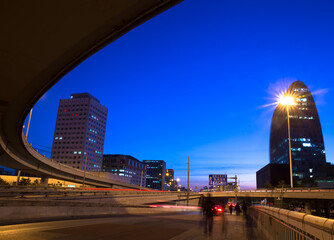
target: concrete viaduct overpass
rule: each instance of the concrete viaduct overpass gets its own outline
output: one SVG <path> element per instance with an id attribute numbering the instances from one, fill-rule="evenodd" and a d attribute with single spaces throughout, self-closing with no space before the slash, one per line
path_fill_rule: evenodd
<path id="1" fill-rule="evenodd" d="M 226 203 L 231 200 L 236 198 L 239 202 L 246 201 L 246 202 L 259 203 L 266 198 L 268 205 L 280 208 L 291 209 L 292 207 L 297 208 L 303 206 L 304 210 L 309 214 L 313 214 L 317 216 L 328 217 L 326 218 L 333 217 L 331 209 L 333 209 L 334 193 L 334 189 L 277 189 L 273 190 L 245 190 L 236 192 L 232 191 L 222 192 L 215 192 L 211 193 L 212 197 L 216 198 L 218 202 Z"/>
<path id="2" fill-rule="evenodd" d="M 275 190 L 245 190 L 236 192 L 232 191 L 220 192 L 214 192 L 210 193 L 212 197 L 221 198 L 235 198 L 233 197 L 242 198 L 258 198 L 262 199 L 266 198 L 271 199 L 269 198 L 278 199 L 305 199 L 328 200 L 334 200 L 334 189 L 325 190 L 327 189 L 277 189 Z M 206 194 L 205 192 L 200 194 Z"/>
<path id="3" fill-rule="evenodd" d="M 0 39 L 0 79 L 1 83 L 0 92 L 0 165 L 45 177 L 50 177 L 77 182 L 83 182 L 84 172 L 49 160 L 31 149 L 22 134 L 23 123 L 29 111 L 40 98 L 47 91 L 66 74 L 87 58 L 140 24 L 182 1 L 180 0 L 112 0 L 89 0 L 85 1 L 75 0 L 46 1 L 42 0 L 30 1 L 20 0 L 16 1 L 5 1 L 0 4 L 0 27 L 2 35 Z M 105 179 L 86 174 L 86 183 L 97 186 L 106 187 L 114 187 L 137 188 L 136 186 Z"/>

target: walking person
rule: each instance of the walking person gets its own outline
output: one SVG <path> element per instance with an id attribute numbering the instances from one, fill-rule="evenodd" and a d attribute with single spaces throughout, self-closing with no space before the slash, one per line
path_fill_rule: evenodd
<path id="1" fill-rule="evenodd" d="M 235 206 L 236 215 L 239 216 L 241 211 L 239 203 L 238 202 Z"/>
<path id="2" fill-rule="evenodd" d="M 213 217 L 215 209 L 215 205 L 210 194 L 209 193 L 204 203 L 203 210 L 204 218 L 204 234 L 206 234 L 209 232 L 210 237 L 212 233 L 213 221 Z"/>
<path id="3" fill-rule="evenodd" d="M 244 201 L 241 208 L 244 216 L 246 217 L 247 213 L 247 206 L 245 202 Z"/>
<path id="4" fill-rule="evenodd" d="M 233 205 L 231 203 L 229 206 L 230 215 L 232 215 L 233 209 Z"/>

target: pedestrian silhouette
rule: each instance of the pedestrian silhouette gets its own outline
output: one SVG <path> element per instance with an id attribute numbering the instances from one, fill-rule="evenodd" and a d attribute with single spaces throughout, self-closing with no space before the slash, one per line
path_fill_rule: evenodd
<path id="1" fill-rule="evenodd" d="M 229 206 L 230 215 L 232 215 L 233 209 L 233 205 L 231 203 Z"/>
<path id="2" fill-rule="evenodd" d="M 241 210 L 240 207 L 239 203 L 238 202 L 235 206 L 236 215 L 238 215 L 236 216 L 240 215 Z"/>
<path id="3" fill-rule="evenodd" d="M 205 200 L 203 208 L 204 220 L 204 232 L 206 235 L 209 231 L 209 235 L 213 234 L 212 233 L 213 217 L 215 209 L 215 205 L 210 194 L 209 193 L 207 197 Z"/>
<path id="4" fill-rule="evenodd" d="M 241 206 L 243 213 L 243 215 L 246 216 L 247 212 L 247 206 L 245 202 L 243 202 L 242 207 Z"/>

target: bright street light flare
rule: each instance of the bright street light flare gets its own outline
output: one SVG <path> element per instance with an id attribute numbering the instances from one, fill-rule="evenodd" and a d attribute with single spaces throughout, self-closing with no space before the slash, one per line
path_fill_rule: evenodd
<path id="1" fill-rule="evenodd" d="M 283 105 L 296 105 L 295 100 L 293 97 L 289 96 L 282 96 L 280 99 L 279 103 Z"/>

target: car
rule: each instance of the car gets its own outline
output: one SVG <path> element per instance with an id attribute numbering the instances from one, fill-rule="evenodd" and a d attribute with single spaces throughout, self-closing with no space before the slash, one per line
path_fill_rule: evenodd
<path id="1" fill-rule="evenodd" d="M 220 205 L 215 205 L 214 211 L 214 215 L 220 215 L 224 213 L 224 208 Z"/>

